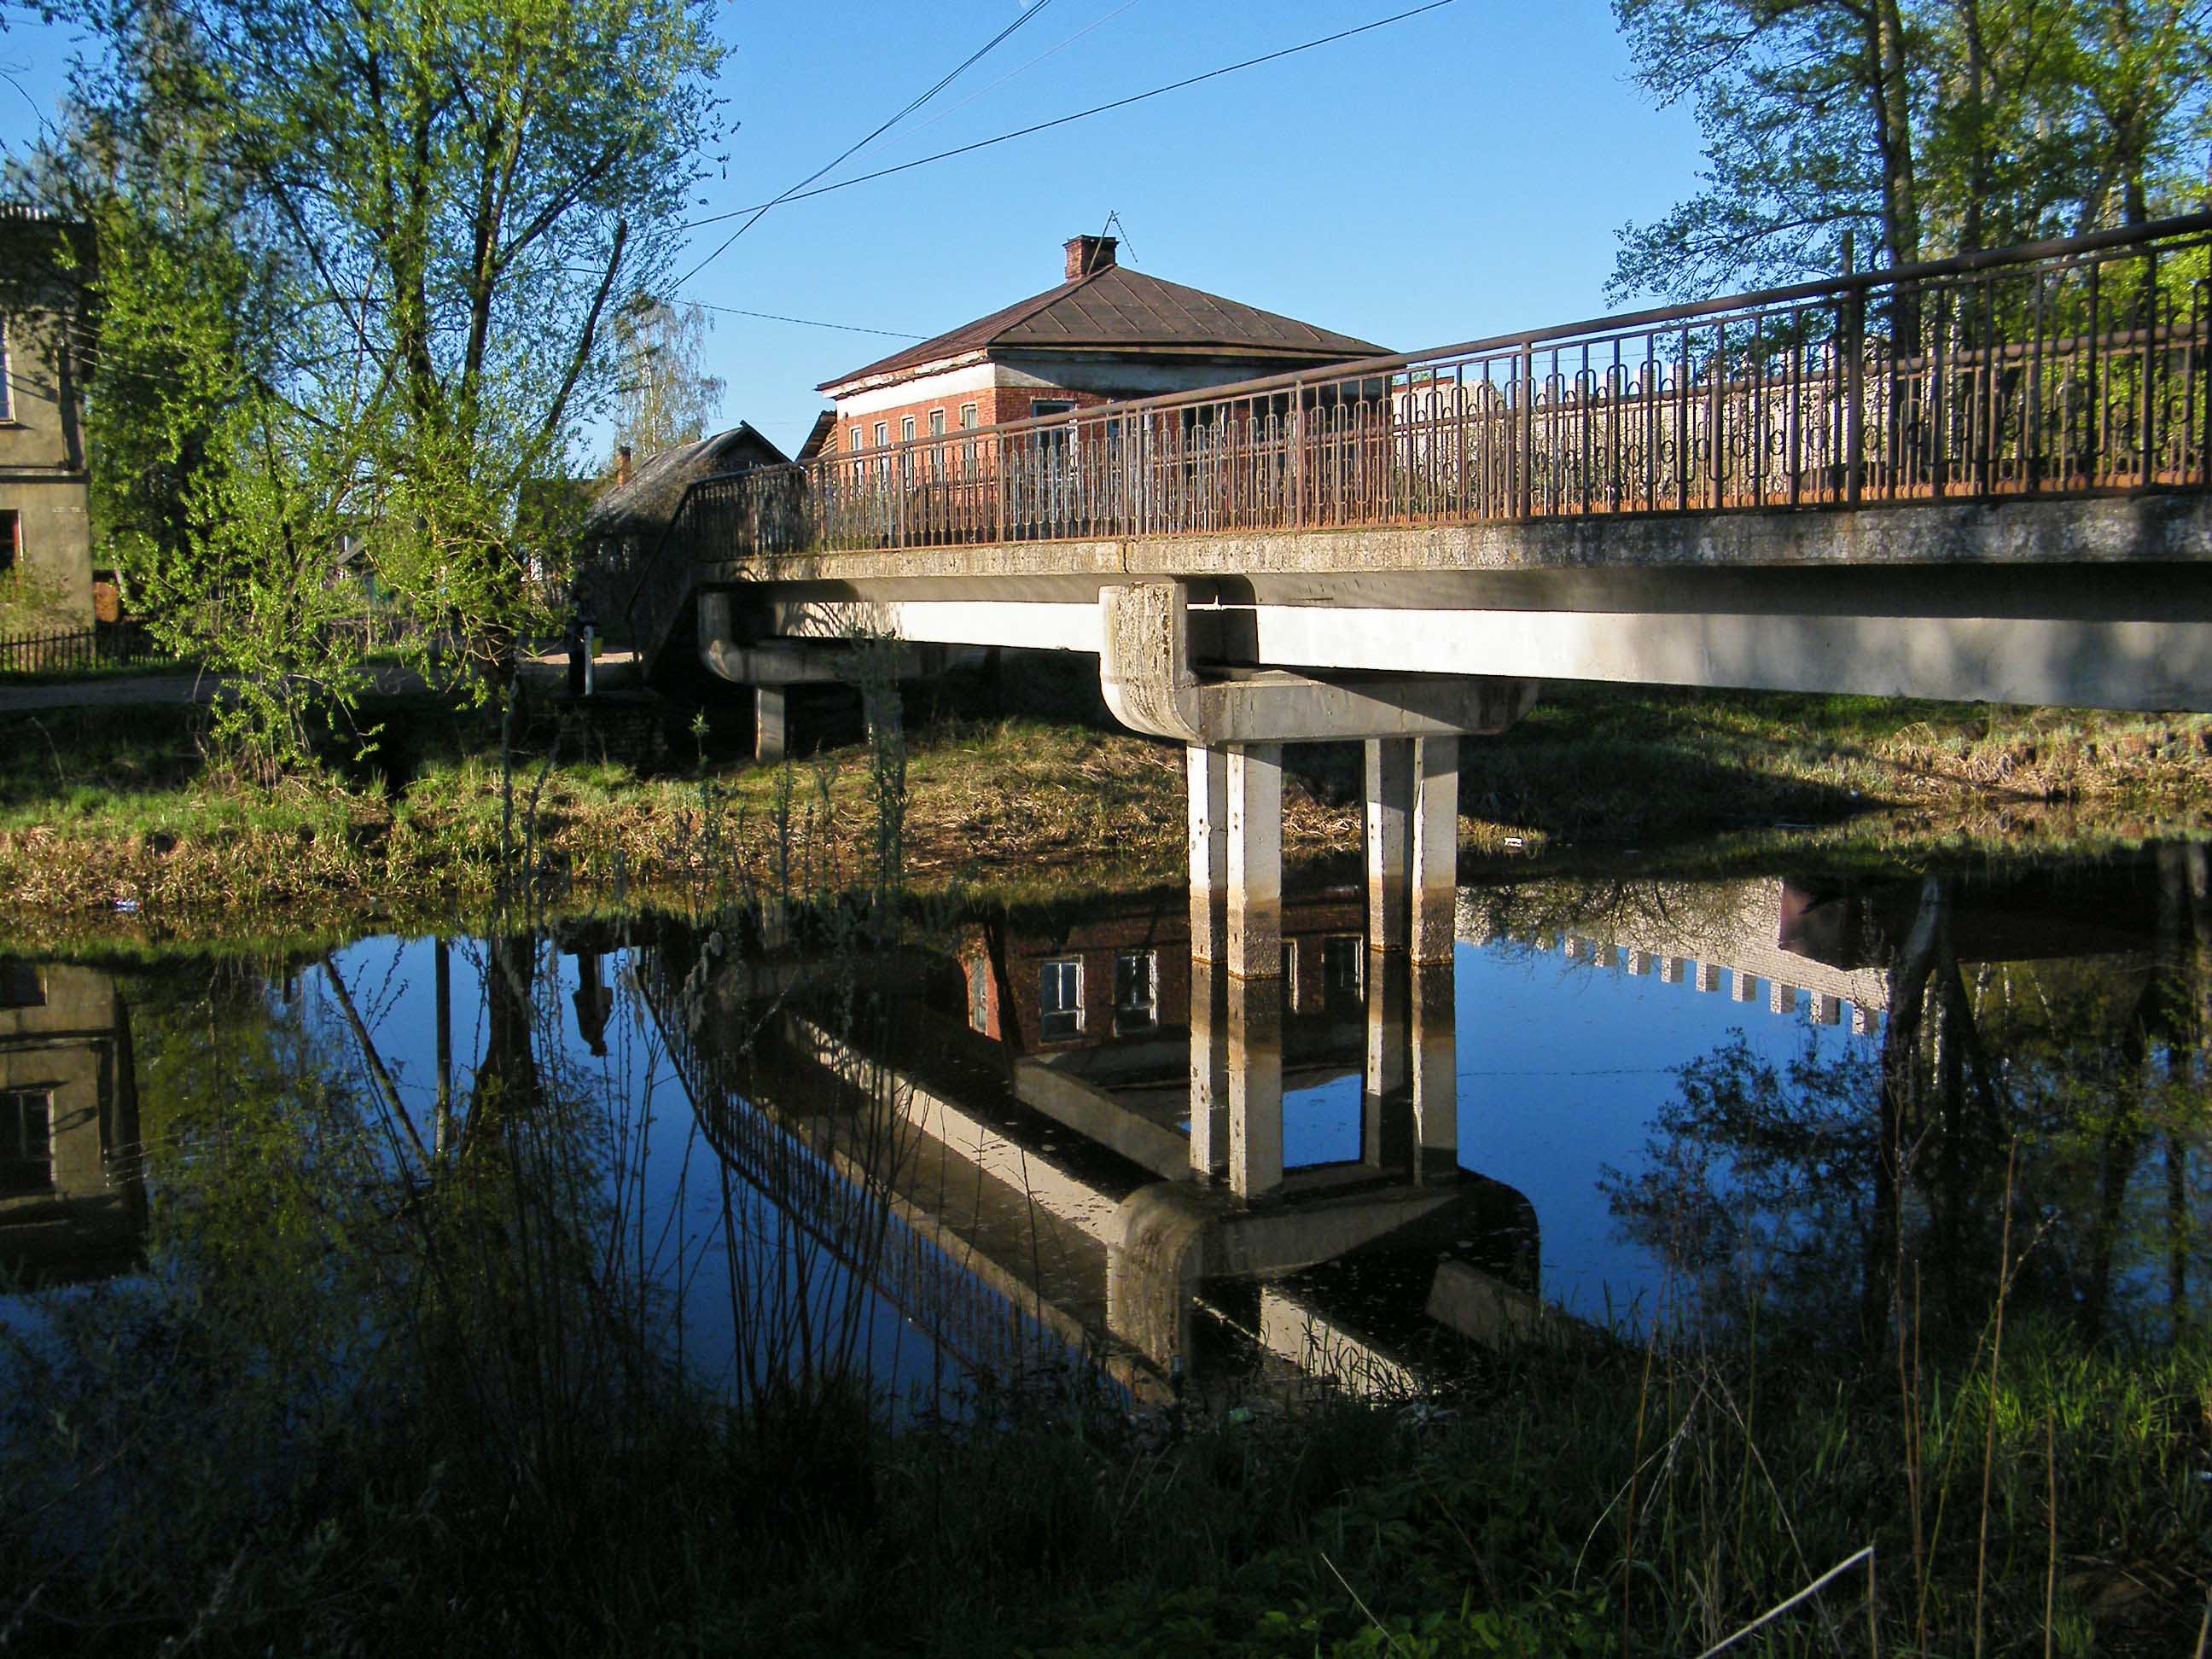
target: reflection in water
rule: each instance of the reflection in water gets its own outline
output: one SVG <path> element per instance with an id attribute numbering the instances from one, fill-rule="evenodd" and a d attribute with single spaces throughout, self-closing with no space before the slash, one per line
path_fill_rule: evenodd
<path id="1" fill-rule="evenodd" d="M 2212 1027 L 2212 933 L 2204 849 L 2174 847 L 2092 871 L 2030 875 L 2000 889 L 1942 876 L 1832 889 L 1798 883 L 1540 884 L 1462 891 L 1456 951 L 1419 962 L 1358 890 L 1293 892 L 1282 903 L 1279 973 L 1239 977 L 1194 946 L 1182 895 L 1148 896 L 1042 918 L 990 915 L 925 947 L 859 951 L 825 912 L 703 931 L 643 918 L 459 942 L 368 939 L 328 957 L 196 970 L 225 981 L 180 1018 L 177 973 L 120 976 L 65 964 L 0 964 L 0 1253 L 16 1276 L 56 1284 L 128 1273 L 149 1227 L 138 1117 L 161 1158 L 207 1158 L 241 1144 L 210 1100 L 323 1089 L 361 1144 L 327 1169 L 411 1192 L 495 1182 L 538 1209 L 471 1248 L 511 1253 L 528 1316 L 590 1322 L 611 1293 L 647 1317 L 658 1345 L 740 1395 L 855 1370 L 901 1394 L 1088 1354 L 1140 1399 L 1328 1376 L 1355 1390 L 1401 1392 L 1455 1375 L 1469 1349 L 1513 1331 L 1648 1319 L 1662 1305 L 1828 1338 L 1880 1339 L 1902 1293 L 1922 1331 L 1970 1330 L 1987 1309 L 2010 1206 L 2014 1297 L 2104 1333 L 2176 1334 L 2195 1316 L 2206 1273 L 2205 1040 Z M 210 1222 L 204 1181 L 154 1206 L 155 1249 Z M 205 1056 L 250 1051 L 261 1085 L 240 1094 Z M 572 1279 L 550 1298 L 532 1274 Z"/>
<path id="2" fill-rule="evenodd" d="M 94 969 L 0 959 L 0 1272 L 9 1281 L 40 1286 L 103 1279 L 126 1269 L 137 1255 L 146 1212 L 138 1155 L 137 1085 L 128 1010 L 111 976 Z"/>

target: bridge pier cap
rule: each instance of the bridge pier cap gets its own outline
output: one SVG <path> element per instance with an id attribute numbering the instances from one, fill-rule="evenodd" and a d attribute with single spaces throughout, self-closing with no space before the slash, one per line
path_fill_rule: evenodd
<path id="1" fill-rule="evenodd" d="M 1192 659 L 1188 583 L 1171 580 L 1108 586 L 1101 590 L 1101 688 L 1110 711 L 1130 729 L 1206 748 L 1238 744 L 1497 734 L 1510 727 L 1534 705 L 1537 681 L 1500 677 L 1362 672 L 1313 676 L 1283 670 L 1241 671 L 1212 677 L 1201 675 Z"/>

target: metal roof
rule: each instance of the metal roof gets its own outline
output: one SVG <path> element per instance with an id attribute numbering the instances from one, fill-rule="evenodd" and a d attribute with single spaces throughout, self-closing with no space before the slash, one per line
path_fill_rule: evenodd
<path id="1" fill-rule="evenodd" d="M 1012 351 L 1077 350 L 1280 360 L 1285 367 L 1387 355 L 1382 346 L 1110 264 L 964 325 L 822 383 L 817 389 L 827 392 L 860 381 L 895 380 L 945 359 Z"/>

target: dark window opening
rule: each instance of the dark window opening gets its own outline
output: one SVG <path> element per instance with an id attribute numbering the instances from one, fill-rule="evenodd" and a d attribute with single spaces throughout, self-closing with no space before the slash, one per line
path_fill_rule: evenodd
<path id="1" fill-rule="evenodd" d="M 1324 939 L 1322 962 L 1322 994 L 1324 1007 L 1334 1010 L 1357 1006 L 1363 998 L 1364 939 L 1357 935 L 1337 935 Z"/>
<path id="2" fill-rule="evenodd" d="M 43 1091 L 13 1091 L 0 1092 L 0 1194 L 15 1196 L 49 1191 L 53 1186 L 49 1095 Z"/>
<path id="3" fill-rule="evenodd" d="M 43 1006 L 46 1000 L 42 978 L 35 964 L 20 960 L 0 960 L 0 1008 L 21 1008 Z"/>
<path id="4" fill-rule="evenodd" d="M 1118 951 L 1115 964 L 1115 1023 L 1117 1034 L 1151 1030 L 1158 1025 L 1158 955 L 1154 950 Z"/>

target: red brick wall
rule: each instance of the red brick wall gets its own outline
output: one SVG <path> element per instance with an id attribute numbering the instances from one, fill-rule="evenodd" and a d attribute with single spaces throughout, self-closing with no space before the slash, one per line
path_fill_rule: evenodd
<path id="1" fill-rule="evenodd" d="M 856 424 L 863 428 L 866 449 L 875 448 L 874 428 L 878 422 L 884 423 L 889 444 L 900 443 L 901 421 L 908 416 L 914 419 L 917 441 L 930 437 L 929 416 L 933 410 L 944 411 L 948 441 L 957 435 L 962 405 L 975 403 L 979 427 L 1030 419 L 1032 400 L 1072 400 L 1079 409 L 1094 408 L 1115 400 L 1104 393 L 1036 388 L 981 388 L 840 419 L 834 444 L 825 446 L 824 453 L 851 455 L 851 431 Z"/>

